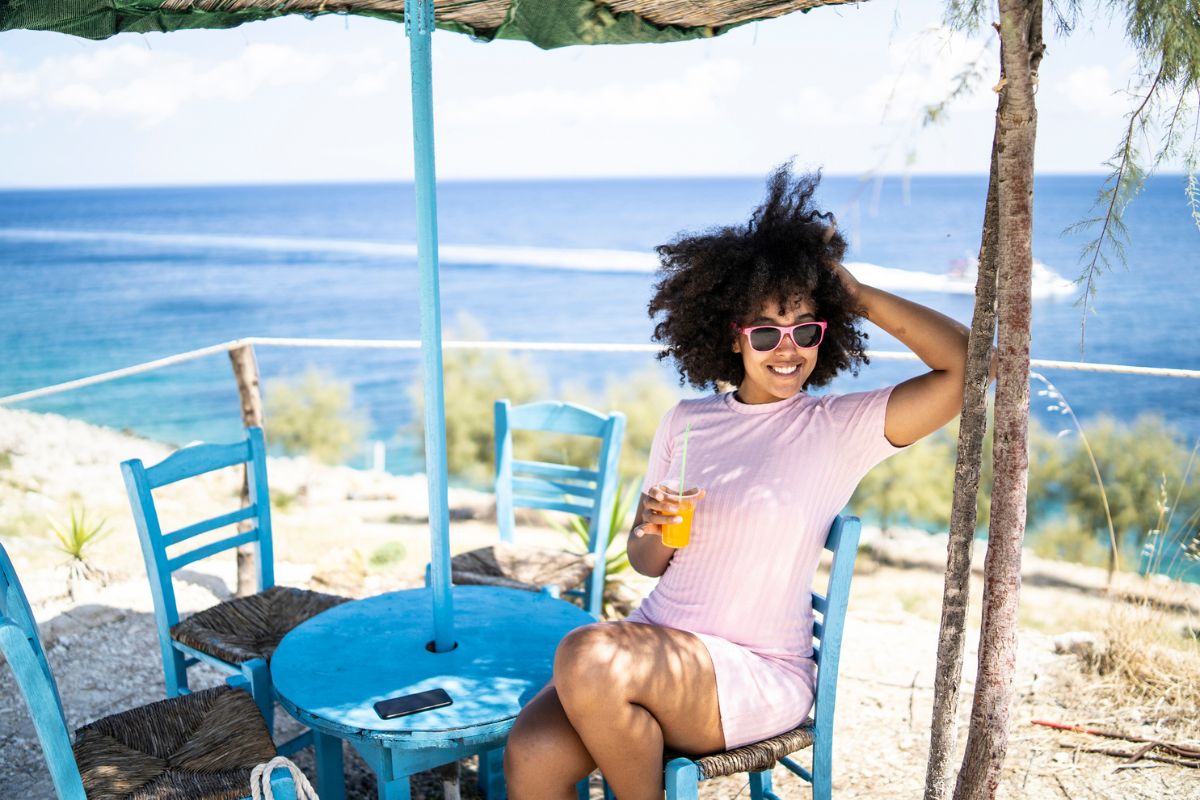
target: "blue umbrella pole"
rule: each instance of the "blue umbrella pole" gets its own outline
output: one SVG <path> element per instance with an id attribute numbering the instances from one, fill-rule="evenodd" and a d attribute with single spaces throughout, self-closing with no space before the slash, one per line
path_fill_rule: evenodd
<path id="1" fill-rule="evenodd" d="M 418 264 L 420 273 L 420 313 L 424 376 L 426 471 L 428 484 L 434 624 L 434 636 L 431 645 L 434 652 L 446 652 L 454 648 L 447 482 L 448 471 L 445 447 L 445 419 L 438 255 L 432 85 L 431 35 L 434 28 L 434 8 L 432 0 L 405 0 L 405 24 L 410 43 Z"/>

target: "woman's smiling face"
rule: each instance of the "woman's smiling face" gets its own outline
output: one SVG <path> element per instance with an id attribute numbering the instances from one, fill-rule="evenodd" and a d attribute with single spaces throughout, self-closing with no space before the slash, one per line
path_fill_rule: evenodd
<path id="1" fill-rule="evenodd" d="M 789 398 L 800 392 L 815 367 L 819 347 L 798 348 L 790 336 L 785 335 L 774 350 L 767 352 L 755 351 L 750 345 L 746 334 L 737 333 L 732 350 L 741 354 L 745 375 L 737 391 L 737 398 L 748 405 L 775 402 Z M 805 322 L 817 321 L 811 301 L 806 300 L 781 308 L 779 301 L 774 299 L 766 302 L 752 318 L 739 321 L 742 327 L 769 325 L 790 326 Z"/>

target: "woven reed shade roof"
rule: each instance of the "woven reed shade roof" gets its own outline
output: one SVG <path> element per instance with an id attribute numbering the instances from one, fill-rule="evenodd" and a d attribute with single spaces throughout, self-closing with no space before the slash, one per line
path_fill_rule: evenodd
<path id="1" fill-rule="evenodd" d="M 674 41 L 715 36 L 744 23 L 856 0 L 434 0 L 437 26 L 485 40 L 499 38 L 529 41 L 543 48 L 580 44 L 612 44 Z M 291 14 L 313 15 L 343 13 L 403 21 L 404 0 L 0 0 L 0 30 L 25 29 L 56 31 L 94 39 L 103 39 L 121 32 L 148 32 L 200 28 L 228 28 L 247 22 Z"/>

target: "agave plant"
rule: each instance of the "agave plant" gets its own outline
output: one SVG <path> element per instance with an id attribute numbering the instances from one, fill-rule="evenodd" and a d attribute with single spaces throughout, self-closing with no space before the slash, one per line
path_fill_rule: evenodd
<path id="1" fill-rule="evenodd" d="M 605 554 L 605 583 L 603 603 L 603 612 L 606 617 L 612 615 L 617 589 L 620 584 L 619 575 L 631 568 L 622 534 L 626 532 L 630 524 L 630 517 L 639 496 L 640 480 L 622 480 L 616 486 L 616 497 L 609 520 L 607 546 Z M 548 520 L 551 527 L 563 533 L 587 552 L 590 544 L 589 518 L 577 515 L 564 525 L 552 519 Z"/>
<path id="2" fill-rule="evenodd" d="M 104 571 L 93 565 L 89 558 L 93 543 L 108 533 L 107 520 L 103 519 L 95 525 L 89 524 L 86 519 L 86 509 L 71 506 L 69 522 L 57 523 L 53 520 L 48 521 L 51 531 L 57 540 L 59 549 L 70 557 L 68 568 L 68 593 L 74 599 L 78 583 L 83 580 L 92 580 L 103 582 L 106 577 Z"/>

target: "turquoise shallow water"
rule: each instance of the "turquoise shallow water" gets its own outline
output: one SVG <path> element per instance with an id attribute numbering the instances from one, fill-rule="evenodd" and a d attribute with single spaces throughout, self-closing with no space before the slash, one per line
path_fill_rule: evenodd
<path id="1" fill-rule="evenodd" d="M 0 394 L 17 392 L 244 336 L 418 338 L 411 186 L 345 185 L 0 192 L 0 347 L 4 355 Z M 460 313 L 478 319 L 492 339 L 647 343 L 651 326 L 644 310 L 653 283 L 651 249 L 681 230 L 740 221 L 761 196 L 761 178 L 448 183 L 439 190 L 440 235 L 447 256 L 441 274 L 444 318 L 451 329 Z M 1129 213 L 1129 270 L 1104 275 L 1087 329 L 1087 360 L 1154 366 L 1200 367 L 1194 331 L 1197 233 L 1185 205 L 1180 177 L 1154 180 Z M 850 259 L 908 271 L 938 273 L 977 250 L 985 183 L 982 177 L 893 178 L 863 190 L 857 179 L 832 177 L 824 182 L 821 195 L 855 243 Z M 175 442 L 235 436 L 239 423 L 236 393 L 224 355 L 23 404 Z M 411 389 L 419 363 L 416 352 L 261 349 L 258 356 L 265 379 L 319 365 L 352 383 L 374 438 L 387 441 L 392 469 L 417 470 L 411 435 L 398 433 L 413 417 Z M 1200 394 L 1194 381 L 1049 373 L 1083 418 L 1158 412 L 1190 436 L 1200 435 Z M 1068 224 L 1087 215 L 1098 184 L 1096 177 L 1052 177 L 1038 180 L 1034 255 L 1062 276 L 1076 276 L 1081 238 L 1060 235 Z M 606 380 L 656 366 L 649 355 L 558 354 L 533 359 L 556 381 L 599 386 Z M 1033 319 L 1035 357 L 1078 359 L 1081 311 L 1067 298 L 1038 301 Z M 836 388 L 880 386 L 912 374 L 916 366 L 879 362 Z M 969 322 L 970 295 L 913 291 L 912 297 Z M 882 333 L 871 340 L 874 348 L 896 349 Z"/>

